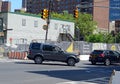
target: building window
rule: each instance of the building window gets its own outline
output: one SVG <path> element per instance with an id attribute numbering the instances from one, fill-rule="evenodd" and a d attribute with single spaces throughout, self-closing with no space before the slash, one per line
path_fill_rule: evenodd
<path id="1" fill-rule="evenodd" d="M 38 21 L 34 21 L 34 27 L 38 27 Z"/>
<path id="2" fill-rule="evenodd" d="M 26 19 L 22 19 L 22 26 L 26 26 Z"/>

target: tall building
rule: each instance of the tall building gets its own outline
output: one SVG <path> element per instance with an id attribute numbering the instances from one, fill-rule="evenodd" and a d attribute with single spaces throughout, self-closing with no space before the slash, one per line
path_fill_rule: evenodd
<path id="1" fill-rule="evenodd" d="M 93 6 L 92 8 L 93 4 L 93 0 L 81 0 L 80 3 L 77 4 L 77 8 L 78 7 L 80 12 L 85 13 L 93 14 Z"/>
<path id="2" fill-rule="evenodd" d="M 10 12 L 11 10 L 11 2 L 9 1 L 4 1 L 0 0 L 0 12 Z"/>
<path id="3" fill-rule="evenodd" d="M 115 31 L 119 32 L 120 30 L 120 0 L 94 0 L 93 7 L 93 20 L 97 21 L 99 29 L 105 30 L 106 32 L 106 29 L 109 33 L 113 31 L 117 32 Z"/>
<path id="4" fill-rule="evenodd" d="M 22 0 L 22 9 L 26 11 L 27 5 L 27 0 Z"/>
<path id="5" fill-rule="evenodd" d="M 73 13 L 73 11 L 76 7 L 81 1 L 82 0 L 23 0 L 22 5 L 24 8 L 26 4 L 27 12 L 28 12 L 37 14 L 41 12 L 43 10 L 41 9 L 47 8 L 48 10 L 50 4 L 51 11 L 57 12 L 60 13 L 64 11 L 68 11 L 69 13 Z"/>
<path id="6" fill-rule="evenodd" d="M 109 20 L 114 23 L 116 24 L 114 24 L 115 26 L 115 32 L 120 32 L 120 0 L 110 0 L 109 4 L 110 3 L 109 17 Z"/>
<path id="7" fill-rule="evenodd" d="M 109 29 L 109 0 L 94 0 L 93 5 L 93 20 L 97 22 L 99 24 L 97 25 L 99 28 L 99 30 L 106 31 L 106 33 Z"/>
<path id="8" fill-rule="evenodd" d="M 2 1 L 1 12 L 10 12 L 11 10 L 11 2 L 7 1 Z"/>
<path id="9" fill-rule="evenodd" d="M 48 0 L 50 1 L 46 0 L 23 0 L 23 6 L 24 8 L 26 5 L 27 10 L 26 11 L 30 13 L 36 14 L 41 13 L 41 10 L 45 8 L 51 8 L 51 12 L 52 11 L 60 13 L 64 11 L 69 11 L 67 12 L 73 14 L 73 10 L 77 7 L 78 7 L 79 11 L 83 13 L 88 13 L 93 15 L 93 20 L 97 22 L 98 24 L 97 26 L 100 32 L 101 31 L 110 32 L 116 30 L 116 24 L 117 26 L 117 31 L 118 29 L 119 31 L 120 27 L 118 27 L 120 18 L 120 0 L 58 0 L 60 1 L 56 0 Z M 117 19 L 117 24 L 116 22 Z"/>

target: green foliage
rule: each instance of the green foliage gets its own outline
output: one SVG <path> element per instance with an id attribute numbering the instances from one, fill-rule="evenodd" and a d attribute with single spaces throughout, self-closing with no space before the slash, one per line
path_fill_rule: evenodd
<path id="1" fill-rule="evenodd" d="M 59 14 L 59 13 L 52 12 L 51 14 L 51 18 L 54 18 L 57 19 L 55 18 L 60 19 L 70 21 L 74 21 L 73 15 L 68 13 L 69 12 L 64 11 L 64 12 Z"/>
<path id="2" fill-rule="evenodd" d="M 100 34 L 92 34 L 88 36 L 85 37 L 86 41 L 95 43 L 98 42 L 104 42 L 104 36 L 101 32 Z"/>
<path id="3" fill-rule="evenodd" d="M 79 18 L 74 22 L 76 23 L 76 27 L 80 29 L 80 31 L 81 35 L 85 37 L 86 35 L 90 36 L 88 35 L 93 34 L 93 32 L 96 28 L 97 23 L 92 20 L 92 15 L 88 14 L 85 14 L 79 13 Z"/>
<path id="4" fill-rule="evenodd" d="M 112 34 L 107 34 L 106 39 L 105 38 L 106 43 L 114 43 L 114 36 L 113 38 Z"/>
<path id="5" fill-rule="evenodd" d="M 115 43 L 120 43 L 120 32 L 118 33 L 114 36 Z"/>
<path id="6" fill-rule="evenodd" d="M 111 34 L 97 33 L 99 34 L 92 34 L 88 36 L 85 37 L 86 41 L 96 43 L 114 43 L 115 39 Z"/>

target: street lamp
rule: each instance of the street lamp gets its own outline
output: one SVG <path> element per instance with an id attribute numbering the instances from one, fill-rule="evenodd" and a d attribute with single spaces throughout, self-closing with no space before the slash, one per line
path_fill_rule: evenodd
<path id="1" fill-rule="evenodd" d="M 53 0 L 49 0 L 48 4 L 49 2 L 48 9 L 48 14 L 47 21 L 46 32 L 45 39 L 45 43 L 47 41 L 48 31 L 49 26 L 50 22 L 50 16 L 52 4 Z M 61 0 L 57 0 L 55 1 L 59 1 Z"/>

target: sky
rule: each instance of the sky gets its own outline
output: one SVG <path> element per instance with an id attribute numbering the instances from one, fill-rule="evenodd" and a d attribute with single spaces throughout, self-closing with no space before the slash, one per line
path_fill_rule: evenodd
<path id="1" fill-rule="evenodd" d="M 11 12 L 14 12 L 14 9 L 21 9 L 22 5 L 22 0 L 1 0 L 4 1 L 10 1 L 11 3 Z"/>

